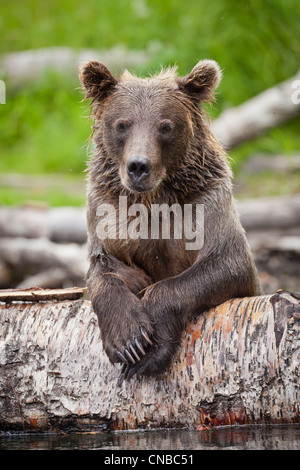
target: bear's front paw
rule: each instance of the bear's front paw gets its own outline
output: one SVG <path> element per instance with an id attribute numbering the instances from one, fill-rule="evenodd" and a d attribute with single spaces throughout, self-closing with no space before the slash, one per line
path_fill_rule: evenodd
<path id="1" fill-rule="evenodd" d="M 155 376 L 159 374 L 164 372 L 170 365 L 177 351 L 181 341 L 175 341 L 173 342 L 167 342 L 159 344 L 155 342 L 152 346 L 147 349 L 146 355 L 142 357 L 140 361 L 139 361 L 134 364 L 130 364 L 124 365 L 122 371 L 124 378 L 128 380 L 134 375 Z"/>
<path id="2" fill-rule="evenodd" d="M 149 314 L 149 316 L 154 326 L 153 343 L 147 350 L 145 355 L 136 364 L 130 363 L 123 368 L 124 377 L 129 379 L 135 374 L 145 375 L 146 376 L 157 375 L 165 371 L 170 365 L 174 356 L 177 351 L 181 341 L 182 333 L 184 329 L 184 316 L 182 312 L 178 311 L 172 306 L 163 302 L 162 298 L 158 299 L 149 295 L 143 299 L 143 303 Z"/>
<path id="3" fill-rule="evenodd" d="M 111 363 L 122 363 L 125 365 L 134 364 L 142 359 L 147 353 L 147 348 L 153 346 L 153 328 L 152 323 L 146 311 L 142 306 L 140 300 L 135 299 L 135 302 L 128 300 L 127 304 L 114 306 L 113 312 L 109 315 L 103 312 L 99 312 L 95 309 L 98 316 L 101 335 L 104 350 L 108 356 Z"/>

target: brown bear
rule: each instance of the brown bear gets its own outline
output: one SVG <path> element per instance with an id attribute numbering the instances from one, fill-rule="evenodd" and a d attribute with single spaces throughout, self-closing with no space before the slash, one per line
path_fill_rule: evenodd
<path id="1" fill-rule="evenodd" d="M 234 297 L 260 295 L 261 289 L 257 273 L 247 241 L 236 210 L 232 194 L 231 172 L 225 152 L 211 133 L 201 104 L 212 100 L 214 90 L 220 82 L 221 72 L 217 62 L 205 59 L 198 63 L 186 77 L 178 77 L 175 68 L 170 68 L 153 77 L 139 78 L 126 71 L 116 79 L 104 65 L 96 61 L 89 62 L 81 68 L 80 76 L 86 99 L 91 97 L 94 149 L 88 168 L 88 194 L 87 199 L 88 243 L 90 267 L 86 278 L 93 308 L 98 317 L 104 349 L 112 363 L 123 363 L 122 371 L 127 380 L 135 373 L 151 376 L 165 371 L 177 351 L 186 323 L 204 311 Z M 129 222 L 135 222 L 135 229 L 146 221 L 149 227 L 153 209 L 163 205 L 179 209 L 192 208 L 191 225 L 195 236 L 202 231 L 203 244 L 187 249 L 188 237 L 182 228 L 178 232 L 176 211 L 160 212 L 154 232 L 132 230 L 133 236 L 126 232 Z M 197 207 L 203 207 L 201 223 L 196 221 Z M 98 225 L 104 214 L 107 218 L 106 231 Z M 138 207 L 140 217 L 134 220 L 132 207 Z M 171 228 L 169 237 L 161 235 L 167 224 Z M 116 212 L 108 217 L 111 206 Z"/>

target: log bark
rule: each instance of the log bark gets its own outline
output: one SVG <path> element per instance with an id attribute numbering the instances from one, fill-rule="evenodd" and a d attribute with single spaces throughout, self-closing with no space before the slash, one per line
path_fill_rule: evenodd
<path id="1" fill-rule="evenodd" d="M 253 174 L 257 174 L 262 172 L 269 171 L 279 174 L 290 174 L 300 171 L 300 155 L 298 154 L 286 155 L 282 154 L 278 155 L 268 154 L 255 154 L 245 161 L 240 171 L 241 175 Z"/>
<path id="2" fill-rule="evenodd" d="M 0 302 L 5 303 L 13 302 L 17 301 L 26 302 L 32 302 L 49 301 L 75 300 L 83 296 L 87 292 L 87 288 L 80 288 L 75 287 L 68 289 L 45 289 L 39 288 L 17 289 L 8 289 L 0 290 Z"/>
<path id="3" fill-rule="evenodd" d="M 82 431 L 108 429 L 117 430 L 165 427 L 195 427 L 199 425 L 229 425 L 251 423 L 284 423 L 299 422 L 299 380 L 300 304 L 299 295 L 286 292 L 279 292 L 273 295 L 231 300 L 202 314 L 196 322 L 189 325 L 183 339 L 182 347 L 169 370 L 157 378 L 133 378 L 128 382 L 121 380 L 120 366 L 112 366 L 102 348 L 97 319 L 88 300 L 75 300 L 10 303 L 0 303 L 0 430 L 42 431 L 75 430 Z"/>
<path id="4" fill-rule="evenodd" d="M 293 85 L 300 81 L 300 70 L 295 76 L 275 86 L 268 89 L 237 107 L 226 110 L 216 119 L 212 123 L 212 130 L 222 144 L 227 149 L 233 148 L 246 141 L 252 139 L 261 135 L 268 130 L 281 124 L 295 117 L 300 115 L 300 103 L 292 98 L 296 91 Z"/>

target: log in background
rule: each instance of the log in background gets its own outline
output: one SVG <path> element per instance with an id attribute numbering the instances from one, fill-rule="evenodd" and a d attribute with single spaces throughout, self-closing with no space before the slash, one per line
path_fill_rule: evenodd
<path id="1" fill-rule="evenodd" d="M 170 370 L 156 378 L 133 378 L 128 382 L 120 380 L 120 366 L 111 366 L 102 348 L 97 319 L 87 299 L 57 301 L 0 303 L 0 430 L 41 431 L 80 431 L 108 429 L 118 430 L 165 427 L 195 427 L 199 425 L 226 425 L 260 423 L 282 423 L 299 422 L 299 408 L 300 302 L 297 295 L 281 292 L 272 295 L 231 300 L 201 315 L 196 323 L 189 325 L 181 349 Z"/>

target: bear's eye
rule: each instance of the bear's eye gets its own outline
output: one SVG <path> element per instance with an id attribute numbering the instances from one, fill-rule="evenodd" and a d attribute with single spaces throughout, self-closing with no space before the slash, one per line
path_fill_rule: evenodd
<path id="1" fill-rule="evenodd" d="M 115 125 L 115 128 L 118 133 L 123 134 L 126 132 L 130 125 L 130 123 L 129 122 L 122 119 L 121 119 L 117 121 Z"/>
<path id="2" fill-rule="evenodd" d="M 160 134 L 164 136 L 168 136 L 172 133 L 173 129 L 173 124 L 172 122 L 168 120 L 165 120 L 161 122 L 159 126 L 159 130 Z"/>

